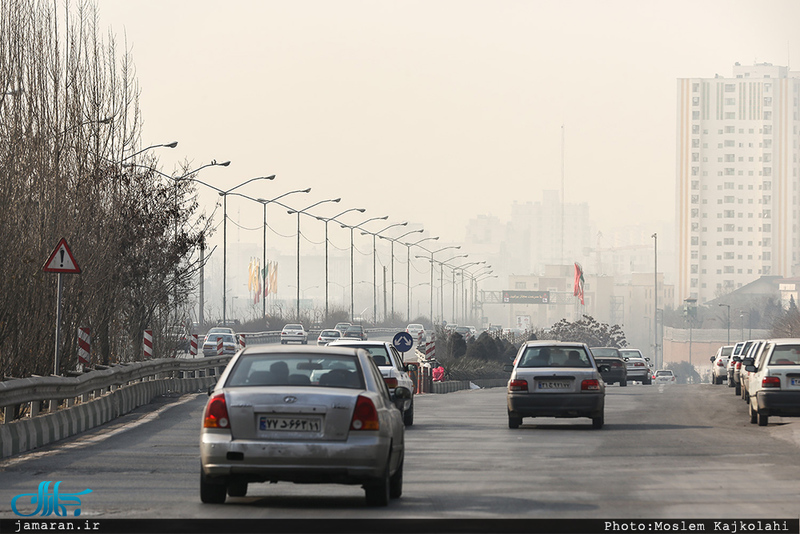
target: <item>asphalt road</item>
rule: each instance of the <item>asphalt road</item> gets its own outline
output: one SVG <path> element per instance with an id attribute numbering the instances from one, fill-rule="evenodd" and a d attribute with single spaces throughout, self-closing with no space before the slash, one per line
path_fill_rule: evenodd
<path id="1" fill-rule="evenodd" d="M 206 394 L 161 399 L 112 423 L 63 442 L 0 462 L 0 518 L 15 518 L 9 503 L 15 495 L 34 492 L 41 480 L 62 481 L 62 492 L 93 491 L 82 499 L 82 518 L 402 518 L 500 518 L 796 518 L 799 512 L 797 482 L 800 478 L 800 421 L 772 417 L 767 428 L 749 424 L 744 403 L 725 386 L 699 385 L 648 386 L 608 387 L 605 428 L 593 431 L 588 419 L 526 419 L 519 430 L 507 429 L 503 388 L 418 396 L 414 426 L 407 431 L 404 495 L 384 509 L 367 508 L 360 487 L 331 485 L 254 484 L 245 498 L 229 498 L 225 505 L 202 505 L 199 500 L 198 431 Z"/>

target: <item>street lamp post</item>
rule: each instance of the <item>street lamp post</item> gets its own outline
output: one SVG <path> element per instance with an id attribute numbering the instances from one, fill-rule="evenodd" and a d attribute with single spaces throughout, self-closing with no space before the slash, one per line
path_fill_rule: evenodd
<path id="1" fill-rule="evenodd" d="M 254 199 L 262 205 L 263 209 L 263 248 L 261 272 L 259 275 L 262 282 L 261 286 L 262 296 L 262 318 L 266 316 L 266 294 L 263 294 L 266 287 L 266 270 L 267 266 L 266 262 L 267 240 L 267 204 L 275 202 L 289 195 L 297 193 L 309 193 L 312 188 L 305 188 L 307 189 L 289 191 L 272 199 L 267 200 L 262 198 Z"/>
<path id="2" fill-rule="evenodd" d="M 404 237 L 413 233 L 421 233 L 425 230 L 421 229 L 417 229 L 405 233 L 395 238 L 390 238 L 383 236 L 378 236 L 382 239 L 387 239 L 391 241 L 391 254 L 390 258 L 391 264 L 391 312 L 392 319 L 395 315 L 394 302 L 394 287 L 395 283 L 394 278 L 394 256 L 393 252 L 394 248 L 394 242 L 398 241 Z M 410 271 L 407 276 L 410 278 Z"/>
<path id="3" fill-rule="evenodd" d="M 396 223 L 388 226 L 377 232 L 362 231 L 362 235 L 372 234 L 373 238 L 373 301 L 374 306 L 373 319 L 377 325 L 377 283 L 376 260 L 376 244 L 377 236 L 383 232 L 391 228 L 401 226 L 407 226 L 407 221 L 402 223 Z"/>
<path id="4" fill-rule="evenodd" d="M 356 211 L 362 213 L 367 210 L 364 208 L 351 208 L 331 217 L 327 218 L 317 217 L 317 220 L 323 221 L 325 224 L 325 295 L 325 320 L 327 321 L 329 314 L 329 293 L 328 289 L 329 285 L 328 250 L 328 223 L 333 220 L 349 212 Z"/>
<path id="5" fill-rule="evenodd" d="M 455 259 L 464 258 L 468 257 L 467 253 L 462 255 L 456 256 L 444 261 L 440 262 L 440 307 L 441 315 L 443 318 L 444 310 L 444 301 L 443 278 L 443 267 L 446 265 L 451 269 L 451 279 L 453 284 L 452 307 L 452 321 L 456 324 L 455 315 L 455 267 L 448 265 L 449 262 Z"/>
<path id="6" fill-rule="evenodd" d="M 223 306 L 222 310 L 223 314 L 223 324 L 225 324 L 227 316 L 226 317 L 227 291 L 227 196 L 233 191 L 251 182 L 259 180 L 273 180 L 276 175 L 272 175 L 268 176 L 261 176 L 252 178 L 233 187 L 227 190 L 219 191 L 219 195 L 223 197 Z"/>
<path id="7" fill-rule="evenodd" d="M 410 250 L 411 247 L 428 240 L 437 240 L 440 238 L 437 236 L 435 237 L 430 237 L 424 238 L 419 240 L 414 243 L 404 243 L 407 247 L 407 293 L 407 308 L 408 322 L 411 323 L 411 303 L 410 280 L 410 267 L 411 263 Z M 431 329 L 433 326 L 432 317 L 431 319 Z"/>
<path id="8" fill-rule="evenodd" d="M 341 198 L 337 198 L 335 199 L 327 199 L 319 201 L 301 210 L 288 210 L 287 214 L 297 214 L 297 293 L 296 297 L 297 309 L 297 319 L 300 320 L 300 239 L 301 235 L 300 230 L 300 215 L 310 209 L 316 206 L 324 203 L 333 202 L 337 203 L 340 202 Z"/>
<path id="9" fill-rule="evenodd" d="M 431 321 L 432 325 L 435 324 L 434 317 L 433 312 L 434 314 L 434 255 L 439 252 L 446 250 L 453 249 L 460 249 L 460 246 L 447 246 L 434 251 L 428 251 L 425 249 L 430 255 L 431 280 L 430 281 L 431 285 L 430 300 L 430 309 Z"/>
<path id="10" fill-rule="evenodd" d="M 462 300 L 463 313 L 462 317 L 466 323 L 472 322 L 467 318 L 466 305 L 466 296 L 464 288 L 464 284 L 465 272 L 467 267 L 473 267 L 477 265 L 485 264 L 487 261 L 474 261 L 461 265 L 456 268 L 461 270 L 461 292 L 464 293 Z"/>
<path id="11" fill-rule="evenodd" d="M 657 233 L 653 233 L 651 237 L 654 239 L 654 314 L 654 358 L 657 368 L 660 368 L 660 364 L 658 358 L 658 279 L 658 271 L 657 264 L 658 260 L 657 247 Z"/>
<path id="12" fill-rule="evenodd" d="M 382 217 L 376 217 L 370 218 L 356 225 L 351 226 L 342 224 L 340 228 L 349 228 L 351 236 L 350 256 L 351 264 L 350 272 L 351 302 L 351 322 L 353 321 L 355 316 L 354 311 L 354 241 L 354 229 L 359 228 L 363 225 L 374 220 L 384 220 L 389 219 L 387 215 Z"/>

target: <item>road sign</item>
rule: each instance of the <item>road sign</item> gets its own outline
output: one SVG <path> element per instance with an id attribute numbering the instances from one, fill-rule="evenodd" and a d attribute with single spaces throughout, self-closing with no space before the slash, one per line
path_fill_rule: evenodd
<path id="1" fill-rule="evenodd" d="M 43 268 L 43 272 L 50 272 L 64 274 L 80 274 L 81 270 L 77 264 L 66 242 L 65 238 L 62 238 L 48 259 Z"/>
<path id="2" fill-rule="evenodd" d="M 405 332 L 398 332 L 394 337 L 392 343 L 395 348 L 399 351 L 404 353 L 408 351 L 412 348 L 413 344 L 413 338 L 409 333 Z"/>

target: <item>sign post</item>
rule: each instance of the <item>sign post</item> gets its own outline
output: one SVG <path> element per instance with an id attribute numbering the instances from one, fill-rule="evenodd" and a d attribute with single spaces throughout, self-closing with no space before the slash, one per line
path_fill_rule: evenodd
<path id="1" fill-rule="evenodd" d="M 58 273 L 57 290 L 56 317 L 55 348 L 54 363 L 54 375 L 59 375 L 60 352 L 61 301 L 63 289 L 62 274 L 80 274 L 81 271 L 70 250 L 66 242 L 65 238 L 62 238 L 46 262 L 43 268 L 44 272 Z"/>

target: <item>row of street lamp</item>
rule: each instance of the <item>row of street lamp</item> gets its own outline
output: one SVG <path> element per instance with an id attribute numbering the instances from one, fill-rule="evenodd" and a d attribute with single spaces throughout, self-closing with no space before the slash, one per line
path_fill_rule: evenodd
<path id="1" fill-rule="evenodd" d="M 256 181 L 275 179 L 275 175 L 254 177 L 226 190 L 211 185 L 194 177 L 199 171 L 212 166 L 230 166 L 230 161 L 218 163 L 215 159 L 210 163 L 189 171 L 178 177 L 171 176 L 149 166 L 123 162 L 151 149 L 162 147 L 175 148 L 178 142 L 152 145 L 128 156 L 119 162 L 126 166 L 146 169 L 173 181 L 176 185 L 181 181 L 190 180 L 216 191 L 223 199 L 223 294 L 222 317 L 224 323 L 227 319 L 227 197 L 232 194 L 261 204 L 263 209 L 263 251 L 262 262 L 266 267 L 267 233 L 267 205 L 274 203 L 286 208 L 289 215 L 297 215 L 297 239 L 296 308 L 299 315 L 301 296 L 300 265 L 300 246 L 301 228 L 300 217 L 303 213 L 325 223 L 325 316 L 329 314 L 328 222 L 339 221 L 341 228 L 350 230 L 350 315 L 352 320 L 355 316 L 354 303 L 354 229 L 361 229 L 361 235 L 373 235 L 373 317 L 377 319 L 377 238 L 391 241 L 392 282 L 391 299 L 392 317 L 394 314 L 394 242 L 399 242 L 407 247 L 407 317 L 411 319 L 411 296 L 410 271 L 411 247 L 417 246 L 430 255 L 416 257 L 430 260 L 431 268 L 430 292 L 431 317 L 433 321 L 434 285 L 434 263 L 440 264 L 441 309 L 440 314 L 444 317 L 443 302 L 443 270 L 445 266 L 453 270 L 453 314 L 455 318 L 455 270 L 461 270 L 462 286 L 464 276 L 470 276 L 474 283 L 480 277 L 491 273 L 472 274 L 465 270 L 467 266 L 475 266 L 486 262 L 473 262 L 463 265 L 448 265 L 452 260 L 469 257 L 466 253 L 443 261 L 435 260 L 435 254 L 451 249 L 460 249 L 460 246 L 447 246 L 433 251 L 421 246 L 423 242 L 430 240 L 438 240 L 440 237 L 427 237 L 412 243 L 400 242 L 402 238 L 414 233 L 422 233 L 423 229 L 412 230 L 394 238 L 383 235 L 387 231 L 395 227 L 407 226 L 408 222 L 391 224 L 376 232 L 370 231 L 363 226 L 375 220 L 387 220 L 388 216 L 372 217 L 353 225 L 344 224 L 338 218 L 350 212 L 365 212 L 366 208 L 350 208 L 330 217 L 322 217 L 311 215 L 308 211 L 324 203 L 339 203 L 341 198 L 321 200 L 301 209 L 295 209 L 280 202 L 281 199 L 293 194 L 310 192 L 311 188 L 293 190 L 282 194 L 271 199 L 255 198 L 237 191 L 241 187 Z M 266 299 L 262 299 L 262 315 L 266 315 Z M 263 276 L 263 270 L 258 277 Z"/>

